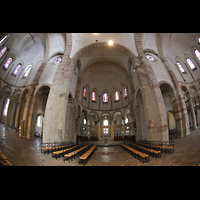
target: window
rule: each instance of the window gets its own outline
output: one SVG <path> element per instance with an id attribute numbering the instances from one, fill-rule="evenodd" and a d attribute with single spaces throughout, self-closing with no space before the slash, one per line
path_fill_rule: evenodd
<path id="1" fill-rule="evenodd" d="M 13 59 L 10 57 L 9 57 L 5 63 L 4 66 L 5 70 L 6 68 L 7 70 L 10 65 Z"/>
<path id="2" fill-rule="evenodd" d="M 200 44 L 200 37 L 198 37 L 197 40 L 198 44 Z"/>
<path id="3" fill-rule="evenodd" d="M 92 92 L 91 100 L 94 102 L 96 102 L 96 92 Z"/>
<path id="4" fill-rule="evenodd" d="M 195 54 L 199 61 L 200 61 L 200 53 L 197 49 L 193 52 L 195 52 Z"/>
<path id="5" fill-rule="evenodd" d="M 196 67 L 192 61 L 191 59 L 187 58 L 186 60 L 188 64 L 192 70 L 196 69 Z"/>
<path id="6" fill-rule="evenodd" d="M 115 101 L 119 101 L 119 92 L 117 91 L 115 91 Z"/>
<path id="7" fill-rule="evenodd" d="M 53 62 L 54 65 L 61 62 L 62 58 L 60 57 L 58 58 L 56 58 Z"/>
<path id="8" fill-rule="evenodd" d="M 17 75 L 19 71 L 19 69 L 23 66 L 20 64 L 18 64 L 15 69 L 13 73 L 15 75 Z"/>
<path id="9" fill-rule="evenodd" d="M 85 118 L 83 121 L 84 126 L 85 125 L 86 125 L 87 122 Z"/>
<path id="10" fill-rule="evenodd" d="M 108 126 L 109 124 L 108 120 L 106 118 L 103 122 L 103 126 Z"/>
<path id="11" fill-rule="evenodd" d="M 7 97 L 6 101 L 3 112 L 3 116 L 6 117 L 7 115 L 9 105 L 10 101 L 9 97 L 8 99 Z"/>
<path id="12" fill-rule="evenodd" d="M 0 58 L 4 55 L 7 49 L 7 47 L 4 47 L 0 52 Z"/>
<path id="13" fill-rule="evenodd" d="M 108 128 L 103 128 L 103 134 L 108 135 L 109 131 Z M 103 122 L 103 126 L 109 126 L 109 123 L 107 119 L 106 118 Z"/>
<path id="14" fill-rule="evenodd" d="M 125 118 L 125 124 L 128 124 L 128 118 Z"/>
<path id="15" fill-rule="evenodd" d="M 23 77 L 26 78 L 30 72 L 31 70 L 31 66 L 33 65 L 28 65 L 25 70 Z"/>
<path id="16" fill-rule="evenodd" d="M 8 35 L 6 35 L 0 40 L 0 44 L 6 39 Z"/>
<path id="17" fill-rule="evenodd" d="M 43 116 L 41 115 L 39 115 L 37 119 L 37 125 L 38 127 L 42 127 Z"/>
<path id="18" fill-rule="evenodd" d="M 128 95 L 127 91 L 127 87 L 125 85 L 124 90 L 124 97 L 125 99 Z"/>
<path id="19" fill-rule="evenodd" d="M 146 58 L 151 61 L 154 62 L 156 61 L 154 57 L 148 54 L 147 56 L 146 54 Z"/>
<path id="20" fill-rule="evenodd" d="M 177 65 L 182 73 L 186 73 L 180 62 L 176 62 Z"/>
<path id="21" fill-rule="evenodd" d="M 84 86 L 83 91 L 83 97 L 86 97 L 86 94 L 87 90 Z"/>
<path id="22" fill-rule="evenodd" d="M 108 95 L 109 94 L 105 93 L 103 95 L 103 103 L 108 103 Z"/>

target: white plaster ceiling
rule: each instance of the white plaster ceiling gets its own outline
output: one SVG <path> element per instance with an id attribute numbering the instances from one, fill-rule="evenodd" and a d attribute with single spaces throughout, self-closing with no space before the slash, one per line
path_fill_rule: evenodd
<path id="1" fill-rule="evenodd" d="M 138 55 L 137 52 L 135 45 L 134 38 L 134 34 L 132 33 L 72 33 L 72 48 L 70 56 L 72 58 L 77 51 L 83 47 L 93 43 L 96 43 L 96 40 L 98 40 L 98 42 L 107 42 L 110 40 L 111 40 L 115 43 L 123 45 L 132 51 L 135 55 L 136 56 Z"/>

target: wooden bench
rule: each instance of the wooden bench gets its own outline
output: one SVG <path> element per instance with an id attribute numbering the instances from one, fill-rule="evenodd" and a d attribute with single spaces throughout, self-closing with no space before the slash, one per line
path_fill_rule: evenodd
<path id="1" fill-rule="evenodd" d="M 141 151 L 153 157 L 157 158 L 161 158 L 161 151 L 156 150 L 145 147 L 140 145 L 136 143 L 129 143 L 130 145 L 134 147 L 140 151 Z"/>
<path id="2" fill-rule="evenodd" d="M 48 153 L 48 154 L 53 152 L 56 151 L 61 150 L 68 147 L 74 146 L 74 144 L 67 144 L 65 145 L 54 146 L 46 147 L 42 147 L 41 149 L 41 153 L 45 153 L 43 154 L 47 153 Z"/>
<path id="3" fill-rule="evenodd" d="M 0 151 L 0 166 L 12 166 L 12 164 L 8 161 L 7 157 L 3 154 L 1 150 Z"/>
<path id="4" fill-rule="evenodd" d="M 174 146 L 169 146 L 157 145 L 145 143 L 137 143 L 140 145 L 148 147 L 152 149 L 159 150 L 163 153 L 163 152 L 168 153 L 169 153 L 169 154 L 174 152 Z"/>
<path id="5" fill-rule="evenodd" d="M 64 155 L 64 161 L 68 160 L 70 163 L 70 159 L 72 161 L 74 158 L 75 160 L 76 155 L 80 155 L 79 154 L 84 152 L 86 150 L 88 150 L 86 149 L 90 146 L 88 145 L 82 147 L 81 148 L 71 152 Z"/>
<path id="6" fill-rule="evenodd" d="M 85 153 L 80 157 L 79 158 L 79 163 L 83 163 L 85 165 L 91 157 L 95 151 L 96 149 L 96 145 L 93 146 Z"/>
<path id="7" fill-rule="evenodd" d="M 128 146 L 124 144 L 122 144 L 121 147 L 133 156 L 138 159 L 144 164 L 144 162 L 149 162 L 149 155 L 146 154 L 139 151 Z"/>
<path id="8" fill-rule="evenodd" d="M 52 152 L 52 159 L 54 156 L 57 160 L 58 156 L 60 159 L 61 156 L 65 156 L 63 155 L 69 153 L 72 151 L 77 149 L 80 145 L 74 145 L 76 146 L 72 146 L 72 147 L 57 151 Z"/>

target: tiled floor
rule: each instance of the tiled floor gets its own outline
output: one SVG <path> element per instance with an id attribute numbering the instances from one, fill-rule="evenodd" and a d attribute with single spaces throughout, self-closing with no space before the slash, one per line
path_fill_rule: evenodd
<path id="1" fill-rule="evenodd" d="M 162 153 L 162 157 L 157 159 L 153 158 L 150 158 L 150 162 L 142 164 L 141 162 L 134 158 L 119 146 L 103 147 L 98 147 L 93 155 L 86 165 L 87 166 L 196 166 L 200 164 L 200 127 L 198 130 L 192 131 L 190 135 L 183 138 L 179 138 L 175 139 L 175 152 L 172 154 L 168 154 Z M 14 131 L 10 128 L 5 128 L 3 124 L 0 124 L 0 148 L 5 155 L 13 166 L 76 166 L 80 166 L 78 163 L 78 158 L 73 161 L 69 163 L 65 162 L 61 159 L 55 159 L 51 157 L 51 154 L 47 155 L 42 155 L 40 149 L 40 145 L 41 139 L 30 140 L 19 138 Z"/>

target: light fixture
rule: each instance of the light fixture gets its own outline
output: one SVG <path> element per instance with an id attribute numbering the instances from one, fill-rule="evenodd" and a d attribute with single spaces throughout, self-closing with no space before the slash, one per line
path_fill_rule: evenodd
<path id="1" fill-rule="evenodd" d="M 109 46 L 112 46 L 114 42 L 111 40 L 109 40 L 108 43 Z"/>

